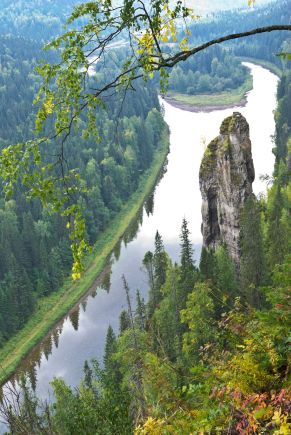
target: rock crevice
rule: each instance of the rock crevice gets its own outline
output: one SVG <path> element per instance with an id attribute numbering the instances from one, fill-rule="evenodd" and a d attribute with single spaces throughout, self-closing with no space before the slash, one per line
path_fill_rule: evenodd
<path id="1" fill-rule="evenodd" d="M 255 176 L 249 134 L 249 126 L 245 118 L 238 112 L 234 112 L 232 116 L 225 119 L 221 124 L 219 136 L 210 142 L 205 151 L 200 168 L 199 179 L 202 198 L 202 224 L 203 246 L 216 250 L 221 243 L 225 243 L 230 255 L 238 267 L 240 258 L 240 213 L 246 201 L 252 194 L 252 186 Z"/>

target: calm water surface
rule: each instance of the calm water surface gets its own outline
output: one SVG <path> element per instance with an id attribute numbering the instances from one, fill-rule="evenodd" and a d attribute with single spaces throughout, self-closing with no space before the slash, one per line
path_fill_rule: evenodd
<path id="1" fill-rule="evenodd" d="M 126 307 L 125 296 L 121 282 L 121 277 L 124 273 L 132 290 L 132 298 L 137 287 L 146 298 L 147 286 L 145 275 L 141 268 L 142 259 L 147 250 L 153 250 L 154 233 L 158 230 L 162 236 L 167 250 L 174 261 L 179 261 L 179 233 L 183 216 L 188 220 L 197 261 L 201 250 L 201 200 L 198 175 L 201 159 L 207 143 L 218 135 L 220 125 L 223 119 L 234 111 L 240 111 L 249 122 L 253 156 L 256 174 L 253 191 L 257 194 L 266 190 L 265 184 L 259 180 L 259 174 L 272 174 L 274 162 L 272 151 L 273 144 L 271 138 L 275 130 L 273 111 L 276 107 L 276 97 L 277 77 L 262 67 L 247 63 L 253 76 L 254 88 L 249 92 L 246 107 L 207 112 L 194 113 L 175 108 L 164 102 L 165 119 L 170 128 L 170 150 L 166 171 L 157 186 L 153 195 L 148 201 L 146 206 L 141 212 L 136 225 L 129 229 L 128 233 L 112 257 L 111 284 L 109 292 L 98 287 L 68 316 L 53 331 L 26 359 L 19 369 L 18 374 L 25 372 L 35 387 L 38 395 L 46 399 L 50 388 L 49 383 L 54 377 L 61 377 L 71 385 L 76 386 L 82 377 L 84 361 L 94 358 L 102 359 L 105 338 L 109 324 L 118 332 L 120 311 Z"/>

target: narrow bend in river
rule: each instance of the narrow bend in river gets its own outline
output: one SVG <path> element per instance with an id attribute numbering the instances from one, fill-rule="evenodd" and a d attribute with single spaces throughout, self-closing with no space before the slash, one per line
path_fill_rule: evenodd
<path id="1" fill-rule="evenodd" d="M 84 361 L 94 358 L 102 359 L 105 337 L 109 324 L 118 331 L 119 315 L 125 304 L 125 297 L 121 282 L 121 274 L 125 274 L 134 295 L 137 287 L 146 298 L 147 283 L 141 268 L 142 259 L 146 251 L 153 249 L 153 243 L 156 230 L 162 235 L 166 249 L 174 260 L 179 260 L 179 234 L 183 215 L 188 220 L 197 259 L 201 249 L 201 235 L 200 231 L 201 219 L 201 198 L 199 188 L 198 175 L 200 163 L 206 144 L 218 134 L 220 125 L 223 119 L 234 111 L 240 111 L 249 122 L 256 176 L 254 190 L 256 194 L 265 190 L 265 185 L 259 181 L 259 174 L 272 173 L 274 161 L 271 136 L 275 130 L 273 111 L 276 106 L 276 97 L 277 77 L 264 68 L 248 63 L 253 75 L 254 89 L 249 92 L 246 107 L 195 113 L 181 110 L 164 103 L 166 121 L 170 128 L 170 150 L 166 172 L 156 187 L 153 199 L 154 205 L 149 200 L 135 228 L 131 228 L 126 238 L 127 244 L 124 240 L 113 259 L 110 292 L 98 288 L 81 303 L 76 310 L 54 329 L 53 333 L 31 352 L 19 368 L 20 373 L 25 372 L 35 386 L 37 393 L 44 398 L 48 396 L 49 384 L 53 377 L 61 377 L 71 385 L 77 385 L 82 377 Z M 146 214 L 153 208 L 152 213 Z"/>

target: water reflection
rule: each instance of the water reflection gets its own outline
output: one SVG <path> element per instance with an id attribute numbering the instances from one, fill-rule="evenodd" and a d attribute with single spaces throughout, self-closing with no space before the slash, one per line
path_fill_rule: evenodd
<path id="1" fill-rule="evenodd" d="M 122 240 L 121 238 L 115 246 L 113 253 L 116 261 L 118 261 L 120 256 L 121 248 L 122 244 Z"/>
<path id="2" fill-rule="evenodd" d="M 111 285 L 111 270 L 104 274 L 104 276 L 100 287 L 104 290 L 106 290 L 108 294 L 109 293 Z"/>
<path id="3" fill-rule="evenodd" d="M 80 308 L 78 306 L 74 311 L 70 313 L 69 318 L 73 327 L 75 331 L 77 331 L 79 326 L 79 312 Z"/>
<path id="4" fill-rule="evenodd" d="M 143 208 L 141 208 L 138 212 L 135 220 L 131 222 L 124 234 L 123 239 L 122 239 L 125 245 L 126 246 L 136 238 L 139 229 L 142 225 L 143 221 Z"/>
<path id="5" fill-rule="evenodd" d="M 154 212 L 154 193 L 152 193 L 148 198 L 145 203 L 144 207 L 147 215 L 148 216 Z"/>

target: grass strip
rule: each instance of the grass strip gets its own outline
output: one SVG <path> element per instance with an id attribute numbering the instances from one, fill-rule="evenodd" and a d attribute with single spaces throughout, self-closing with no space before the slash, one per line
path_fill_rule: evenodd
<path id="1" fill-rule="evenodd" d="M 108 258 L 112 252 L 115 246 L 133 221 L 148 195 L 152 192 L 166 159 L 169 149 L 169 134 L 168 129 L 166 126 L 153 160 L 151 167 L 142 175 L 137 189 L 113 220 L 109 227 L 99 236 L 93 251 L 88 260 L 89 265 L 79 282 L 72 282 L 71 278 L 68 278 L 62 288 L 48 296 L 40 299 L 36 309 L 24 327 L 6 343 L 0 350 L 0 385 L 8 380 L 22 360 L 29 352 L 49 331 L 80 299 L 92 285 L 105 266 Z"/>
<path id="2" fill-rule="evenodd" d="M 220 93 L 210 94 L 203 94 L 191 95 L 173 92 L 169 91 L 167 95 L 178 102 L 186 104 L 190 106 L 203 107 L 214 107 L 234 105 L 241 102 L 244 98 L 246 93 L 252 89 L 253 85 L 253 81 L 250 75 L 243 84 L 239 88 L 229 91 L 225 91 Z"/>

